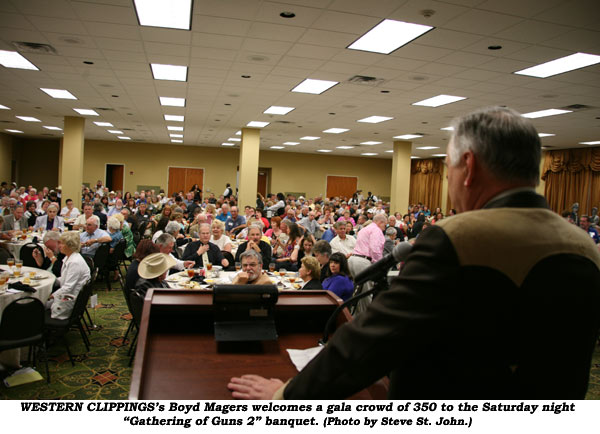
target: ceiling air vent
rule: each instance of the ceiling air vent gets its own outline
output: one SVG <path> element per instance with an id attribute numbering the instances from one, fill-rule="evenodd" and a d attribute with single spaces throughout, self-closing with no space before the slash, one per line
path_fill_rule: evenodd
<path id="1" fill-rule="evenodd" d="M 16 41 L 12 41 L 12 45 L 20 52 L 28 53 L 47 54 L 52 54 L 57 55 L 57 52 L 55 48 L 47 44 L 30 42 Z"/>
<path id="2" fill-rule="evenodd" d="M 376 86 L 383 83 L 384 79 L 374 77 L 358 75 L 356 75 L 347 80 L 348 83 L 361 85 Z"/>

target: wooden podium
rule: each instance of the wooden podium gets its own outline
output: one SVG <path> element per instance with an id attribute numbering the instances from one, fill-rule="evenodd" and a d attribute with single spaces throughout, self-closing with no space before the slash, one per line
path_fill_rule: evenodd
<path id="1" fill-rule="evenodd" d="M 279 378 L 284 381 L 296 375 L 297 371 L 288 356 L 287 349 L 304 349 L 317 346 L 327 320 L 333 311 L 342 301 L 329 291 L 280 291 L 275 311 L 276 324 L 279 337 L 277 341 L 218 343 L 214 340 L 213 321 L 212 291 L 161 289 L 148 290 L 145 299 L 130 390 L 129 399 L 213 400 L 218 399 L 232 399 L 227 384 L 231 377 L 246 374 L 255 374 L 270 378 Z M 380 386 L 374 386 L 355 395 L 353 399 L 385 399 L 385 390 Z M 345 308 L 337 318 L 337 327 L 353 319 Z"/>

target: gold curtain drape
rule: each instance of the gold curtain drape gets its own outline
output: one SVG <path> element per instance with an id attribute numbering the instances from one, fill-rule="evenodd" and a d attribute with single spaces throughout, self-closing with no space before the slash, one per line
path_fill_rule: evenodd
<path id="1" fill-rule="evenodd" d="M 414 204 L 421 203 L 433 210 L 438 207 L 441 207 L 441 199 L 443 176 L 443 159 L 424 159 L 412 160 L 411 165 L 410 190 L 409 195 L 409 203 Z"/>
<path id="2" fill-rule="evenodd" d="M 580 206 L 579 215 L 590 214 L 592 206 L 598 206 L 600 202 L 600 148 L 579 148 L 574 149 L 551 151 L 546 153 L 541 176 L 546 181 L 545 188 L 545 196 L 550 206 L 555 212 L 560 213 L 565 210 L 570 210 L 573 203 L 578 202 Z"/>

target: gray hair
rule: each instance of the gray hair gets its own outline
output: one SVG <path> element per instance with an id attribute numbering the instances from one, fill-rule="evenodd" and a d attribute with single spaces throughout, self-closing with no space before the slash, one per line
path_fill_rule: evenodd
<path id="1" fill-rule="evenodd" d="M 330 257 L 332 253 L 332 249 L 328 241 L 322 240 L 318 240 L 315 244 L 312 249 L 312 253 L 315 254 L 322 254 L 328 256 L 326 257 Z"/>
<path id="2" fill-rule="evenodd" d="M 166 247 L 168 244 L 175 243 L 175 239 L 171 234 L 167 233 L 162 233 L 157 239 L 155 243 L 156 244 L 162 247 Z"/>
<path id="3" fill-rule="evenodd" d="M 100 220 L 98 216 L 94 215 L 92 215 L 85 221 L 87 222 L 88 220 L 92 220 L 94 221 L 96 226 L 99 227 L 100 225 Z"/>
<path id="4" fill-rule="evenodd" d="M 177 233 L 179 232 L 181 228 L 180 224 L 175 221 L 170 221 L 166 226 L 164 232 L 168 234 Z"/>
<path id="5" fill-rule="evenodd" d="M 79 232 L 75 231 L 69 231 L 63 233 L 60 237 L 60 241 L 70 250 L 75 253 L 80 251 L 81 242 L 80 240 L 80 236 Z"/>
<path id="6" fill-rule="evenodd" d="M 254 258 L 256 258 L 259 264 L 263 263 L 262 257 L 259 253 L 252 249 L 248 250 L 247 250 L 240 255 L 240 262 L 245 258 L 249 257 Z"/>
<path id="7" fill-rule="evenodd" d="M 50 240 L 54 240 L 58 241 L 60 238 L 60 233 L 55 231 L 48 231 L 44 234 L 43 239 L 43 243 L 45 243 Z"/>
<path id="8" fill-rule="evenodd" d="M 378 214 L 373 217 L 373 222 L 377 223 L 378 222 L 385 222 L 387 223 L 388 218 L 386 214 L 382 213 L 380 214 Z"/>
<path id="9" fill-rule="evenodd" d="M 47 211 L 51 210 L 52 209 L 53 209 L 58 212 L 58 207 L 56 205 L 52 204 L 48 206 Z"/>
<path id="10" fill-rule="evenodd" d="M 386 235 L 390 237 L 393 235 L 397 235 L 397 232 L 395 228 L 393 227 L 388 227 L 385 232 L 385 236 Z"/>
<path id="11" fill-rule="evenodd" d="M 532 124 L 528 120 L 512 109 L 501 107 L 491 107 L 478 110 L 452 122 L 454 128 L 449 149 L 449 161 L 452 166 L 457 165 L 463 154 L 468 151 L 473 152 L 487 169 L 497 178 L 509 181 L 525 182 L 532 185 L 538 185 L 540 176 L 539 169 L 541 154 L 541 143 L 537 132 Z"/>
<path id="12" fill-rule="evenodd" d="M 112 229 L 116 231 L 120 230 L 121 226 L 121 222 L 117 219 L 113 217 L 110 217 L 107 222 L 107 227 L 108 229 Z"/>

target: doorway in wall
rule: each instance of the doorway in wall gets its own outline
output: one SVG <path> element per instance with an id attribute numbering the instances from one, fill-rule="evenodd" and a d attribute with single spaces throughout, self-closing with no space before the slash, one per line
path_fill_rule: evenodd
<path id="1" fill-rule="evenodd" d="M 124 165 L 120 164 L 106 164 L 105 181 L 105 185 L 110 191 L 114 191 L 121 190 L 123 193 L 124 181 Z"/>
<path id="2" fill-rule="evenodd" d="M 176 192 L 182 191 L 186 194 L 194 184 L 198 184 L 204 195 L 203 180 L 203 169 L 197 168 L 169 167 L 168 182 L 168 192 L 169 196 Z"/>
<path id="3" fill-rule="evenodd" d="M 348 199 L 357 191 L 358 177 L 336 176 L 327 175 L 327 183 L 326 194 L 328 198 L 335 197 L 344 197 Z"/>

